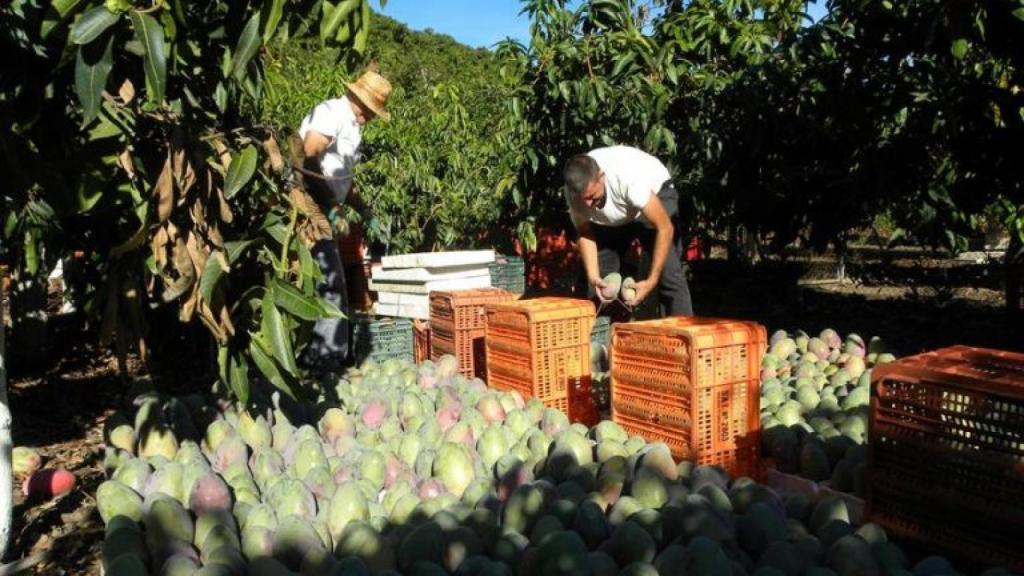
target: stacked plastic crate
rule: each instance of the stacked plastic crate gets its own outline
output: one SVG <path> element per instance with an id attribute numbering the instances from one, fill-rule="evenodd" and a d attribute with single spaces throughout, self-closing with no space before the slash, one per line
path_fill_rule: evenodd
<path id="1" fill-rule="evenodd" d="M 1015 571 L 1024 571 L 1024 547 L 1020 546 L 1024 528 L 1024 354 L 961 346 L 946 348 L 873 367 L 867 493 L 867 517 L 898 537 L 914 540 L 956 556 L 985 565 L 1000 565 Z"/>
<path id="2" fill-rule="evenodd" d="M 685 317 L 673 317 L 658 320 L 613 324 L 611 340 L 611 393 L 612 419 L 632 435 L 667 444 L 675 457 L 720 466 L 734 476 L 760 477 L 759 453 L 760 421 L 758 385 L 760 361 L 766 346 L 766 329 L 757 323 L 724 319 Z"/>
<path id="3" fill-rule="evenodd" d="M 573 421 L 589 425 L 595 424 L 598 417 L 591 390 L 590 337 L 595 318 L 595 306 L 588 300 L 546 297 L 486 306 L 486 340 L 487 382 L 490 387 L 501 390 L 518 391 L 525 399 L 538 398 L 547 406 L 561 410 Z"/>
<path id="4" fill-rule="evenodd" d="M 517 294 L 497 288 L 483 288 L 474 290 L 438 291 L 430 293 L 430 336 L 431 358 L 436 359 L 445 354 L 454 355 L 458 360 L 460 373 L 469 378 L 478 377 L 482 379 L 487 375 L 484 366 L 485 306 L 492 303 L 511 302 L 518 298 Z"/>
<path id="5" fill-rule="evenodd" d="M 352 342 L 353 356 L 357 364 L 369 360 L 379 363 L 391 359 L 407 360 L 411 361 L 415 360 L 412 323 L 409 319 L 399 318 L 376 317 L 372 315 L 357 313 L 352 318 L 353 337 Z"/>

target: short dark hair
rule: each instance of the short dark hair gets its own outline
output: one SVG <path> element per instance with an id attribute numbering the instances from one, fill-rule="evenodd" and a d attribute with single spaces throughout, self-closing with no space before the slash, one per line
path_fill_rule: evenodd
<path id="1" fill-rule="evenodd" d="M 600 169 L 596 161 L 590 156 L 586 154 L 577 154 L 569 159 L 566 163 L 563 170 L 563 175 L 566 193 L 570 200 L 579 197 L 593 180 L 597 178 L 600 173 Z"/>

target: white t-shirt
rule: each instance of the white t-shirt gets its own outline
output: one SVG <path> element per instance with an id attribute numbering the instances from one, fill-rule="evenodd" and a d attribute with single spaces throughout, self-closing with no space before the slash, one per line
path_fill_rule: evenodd
<path id="1" fill-rule="evenodd" d="M 570 207 L 574 219 L 578 221 L 583 220 L 606 226 L 617 226 L 627 224 L 643 218 L 642 211 L 652 196 L 657 194 L 665 182 L 672 177 L 664 164 L 653 156 L 636 148 L 619 145 L 592 150 L 588 155 L 595 160 L 600 168 L 605 174 L 605 190 L 607 198 L 602 207 L 585 208 L 581 211 L 574 210 Z"/>
<path id="2" fill-rule="evenodd" d="M 327 180 L 328 187 L 333 193 L 333 201 L 340 204 L 344 202 L 352 186 L 355 165 L 359 159 L 359 149 L 361 142 L 361 130 L 347 98 L 342 97 L 325 101 L 316 106 L 303 120 L 299 129 L 299 136 L 304 139 L 309 131 L 314 131 L 327 137 L 330 141 L 321 162 L 321 169 Z"/>

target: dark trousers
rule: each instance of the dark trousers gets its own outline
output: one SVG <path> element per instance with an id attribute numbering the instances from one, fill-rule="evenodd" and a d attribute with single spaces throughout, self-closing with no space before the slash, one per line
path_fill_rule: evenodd
<path id="1" fill-rule="evenodd" d="M 614 272 L 623 273 L 624 277 L 632 274 L 638 281 L 646 278 L 653 255 L 657 232 L 651 224 L 638 221 L 626 225 L 613 227 L 592 224 L 598 248 L 598 265 L 602 277 Z M 666 261 L 656 290 L 649 297 L 657 295 L 660 316 L 693 316 L 692 301 L 681 258 L 682 250 L 681 220 L 679 210 L 679 195 L 671 182 L 666 182 L 657 195 L 661 201 L 674 227 L 674 234 Z M 641 275 L 640 269 L 624 271 L 625 256 L 634 240 L 639 238 L 644 252 L 646 264 Z M 595 296 L 591 286 L 590 295 Z"/>
<path id="2" fill-rule="evenodd" d="M 346 364 L 350 350 L 350 328 L 347 290 L 344 271 L 336 239 L 332 238 L 318 241 L 310 251 L 324 277 L 317 287 L 319 295 L 339 308 L 347 316 L 343 318 L 320 319 L 316 321 L 311 341 L 303 357 L 304 364 L 313 375 L 319 376 L 329 372 L 337 372 Z"/>

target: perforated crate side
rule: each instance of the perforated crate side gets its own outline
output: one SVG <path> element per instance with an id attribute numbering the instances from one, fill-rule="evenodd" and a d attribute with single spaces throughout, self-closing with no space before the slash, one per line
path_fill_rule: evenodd
<path id="1" fill-rule="evenodd" d="M 534 347 L 530 322 L 522 314 L 510 312 L 505 323 L 501 319 L 504 312 L 493 314 L 489 311 L 485 342 L 488 384 L 493 388 L 505 390 L 516 390 L 526 398 L 537 397 L 547 406 L 564 410 L 572 421 L 590 425 L 596 424 L 599 414 L 594 403 L 590 370 L 590 343 L 586 340 L 566 343 L 560 347 L 538 350 Z M 580 319 L 550 320 L 550 322 L 578 321 Z M 495 317 L 499 318 L 498 322 L 491 322 Z"/>
<path id="2" fill-rule="evenodd" d="M 414 347 L 412 329 L 412 323 L 409 319 L 399 318 L 377 317 L 358 314 L 353 316 L 353 335 L 352 342 L 353 356 L 358 363 L 370 358 L 377 362 L 393 358 L 414 361 Z"/>
<path id="3" fill-rule="evenodd" d="M 459 372 L 468 378 L 479 377 L 483 380 L 486 376 L 485 367 L 484 337 L 486 332 L 482 329 L 470 330 L 463 330 L 453 329 L 452 323 L 442 320 L 435 320 L 432 327 L 432 359 L 436 360 L 445 354 L 450 354 L 458 358 Z"/>
<path id="4" fill-rule="evenodd" d="M 1024 569 L 1024 551 L 1019 544 L 1019 534 L 1024 533 L 1024 354 L 959 346 L 930 352 L 873 368 L 871 412 L 869 427 L 869 480 L 867 484 L 867 513 L 869 518 L 901 537 L 912 539 L 966 560 L 1018 570 Z"/>
<path id="5" fill-rule="evenodd" d="M 691 318 L 666 319 L 615 325 L 612 330 L 612 419 L 657 432 L 663 436 L 671 431 L 677 441 L 687 444 L 686 450 L 700 463 L 727 465 L 729 470 L 746 475 L 756 473 L 760 430 L 758 384 L 760 359 L 766 346 L 766 333 L 763 327 L 755 323 L 723 319 Z"/>
<path id="6" fill-rule="evenodd" d="M 483 288 L 478 289 L 447 291 L 436 291 L 430 293 L 430 319 L 434 321 L 439 320 L 451 322 L 456 330 L 472 330 L 483 329 L 486 322 L 484 306 L 488 304 L 514 301 L 519 295 L 506 290 L 495 288 Z"/>
<path id="7" fill-rule="evenodd" d="M 525 292 L 525 264 L 521 257 L 503 257 L 488 266 L 491 279 L 491 283 L 493 287 L 508 290 L 512 292 L 521 293 Z"/>
<path id="8" fill-rule="evenodd" d="M 431 329 L 429 323 L 418 319 L 413 321 L 414 351 L 414 361 L 418 364 L 423 362 L 431 358 Z"/>

